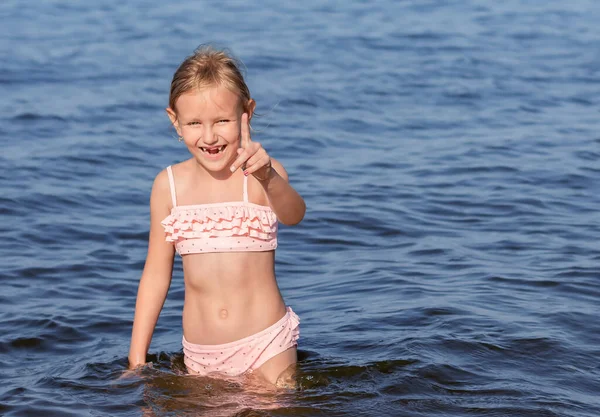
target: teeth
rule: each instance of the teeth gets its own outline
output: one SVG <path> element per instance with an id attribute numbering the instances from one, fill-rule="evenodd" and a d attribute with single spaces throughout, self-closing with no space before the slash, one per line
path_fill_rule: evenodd
<path id="1" fill-rule="evenodd" d="M 216 154 L 221 152 L 225 149 L 226 145 L 223 145 L 217 148 L 213 147 L 209 148 L 201 147 L 200 148 L 203 152 L 214 153 L 209 151 L 214 151 L 216 148 L 217 150 Z"/>

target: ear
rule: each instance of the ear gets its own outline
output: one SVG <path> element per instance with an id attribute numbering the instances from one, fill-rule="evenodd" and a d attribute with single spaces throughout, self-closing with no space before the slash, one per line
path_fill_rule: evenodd
<path id="1" fill-rule="evenodd" d="M 245 107 L 245 112 L 247 112 L 248 116 L 248 120 L 250 121 L 252 117 L 256 106 L 256 102 L 252 99 L 249 99 Z"/>
<path id="2" fill-rule="evenodd" d="M 181 136 L 181 130 L 178 122 L 177 115 L 174 110 L 169 107 L 165 109 L 170 120 L 173 126 L 179 135 Z"/>

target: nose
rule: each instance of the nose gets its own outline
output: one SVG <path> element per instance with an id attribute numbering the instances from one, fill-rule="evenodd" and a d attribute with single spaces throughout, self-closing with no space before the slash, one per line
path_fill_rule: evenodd
<path id="1" fill-rule="evenodd" d="M 211 126 L 206 126 L 203 132 L 203 134 L 201 138 L 200 137 L 201 141 L 207 145 L 211 145 L 217 142 L 218 140 L 217 134 L 214 131 Z"/>

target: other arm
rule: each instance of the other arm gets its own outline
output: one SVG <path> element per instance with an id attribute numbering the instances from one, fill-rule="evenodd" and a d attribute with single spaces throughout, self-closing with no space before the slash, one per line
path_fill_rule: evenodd
<path id="1" fill-rule="evenodd" d="M 129 355 L 129 367 L 134 368 L 145 363 L 152 336 L 170 286 L 175 251 L 173 245 L 165 241 L 164 229 L 161 224 L 162 220 L 169 215 L 170 190 L 166 170 L 157 175 L 153 185 L 150 200 L 150 231 L 147 257 L 140 281 L 138 289 Z"/>

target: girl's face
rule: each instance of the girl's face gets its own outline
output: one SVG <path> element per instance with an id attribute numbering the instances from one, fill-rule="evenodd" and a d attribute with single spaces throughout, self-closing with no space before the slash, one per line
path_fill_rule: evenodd
<path id="1" fill-rule="evenodd" d="M 241 126 L 241 119 L 244 109 L 239 96 L 223 86 L 217 86 L 199 90 L 194 90 L 181 95 L 176 102 L 177 113 L 168 107 L 167 112 L 171 121 L 192 155 L 206 170 L 214 172 L 229 170 L 231 165 L 236 158 L 240 142 Z M 248 115 L 250 119 L 255 106 L 254 100 L 250 100 L 248 104 Z"/>

